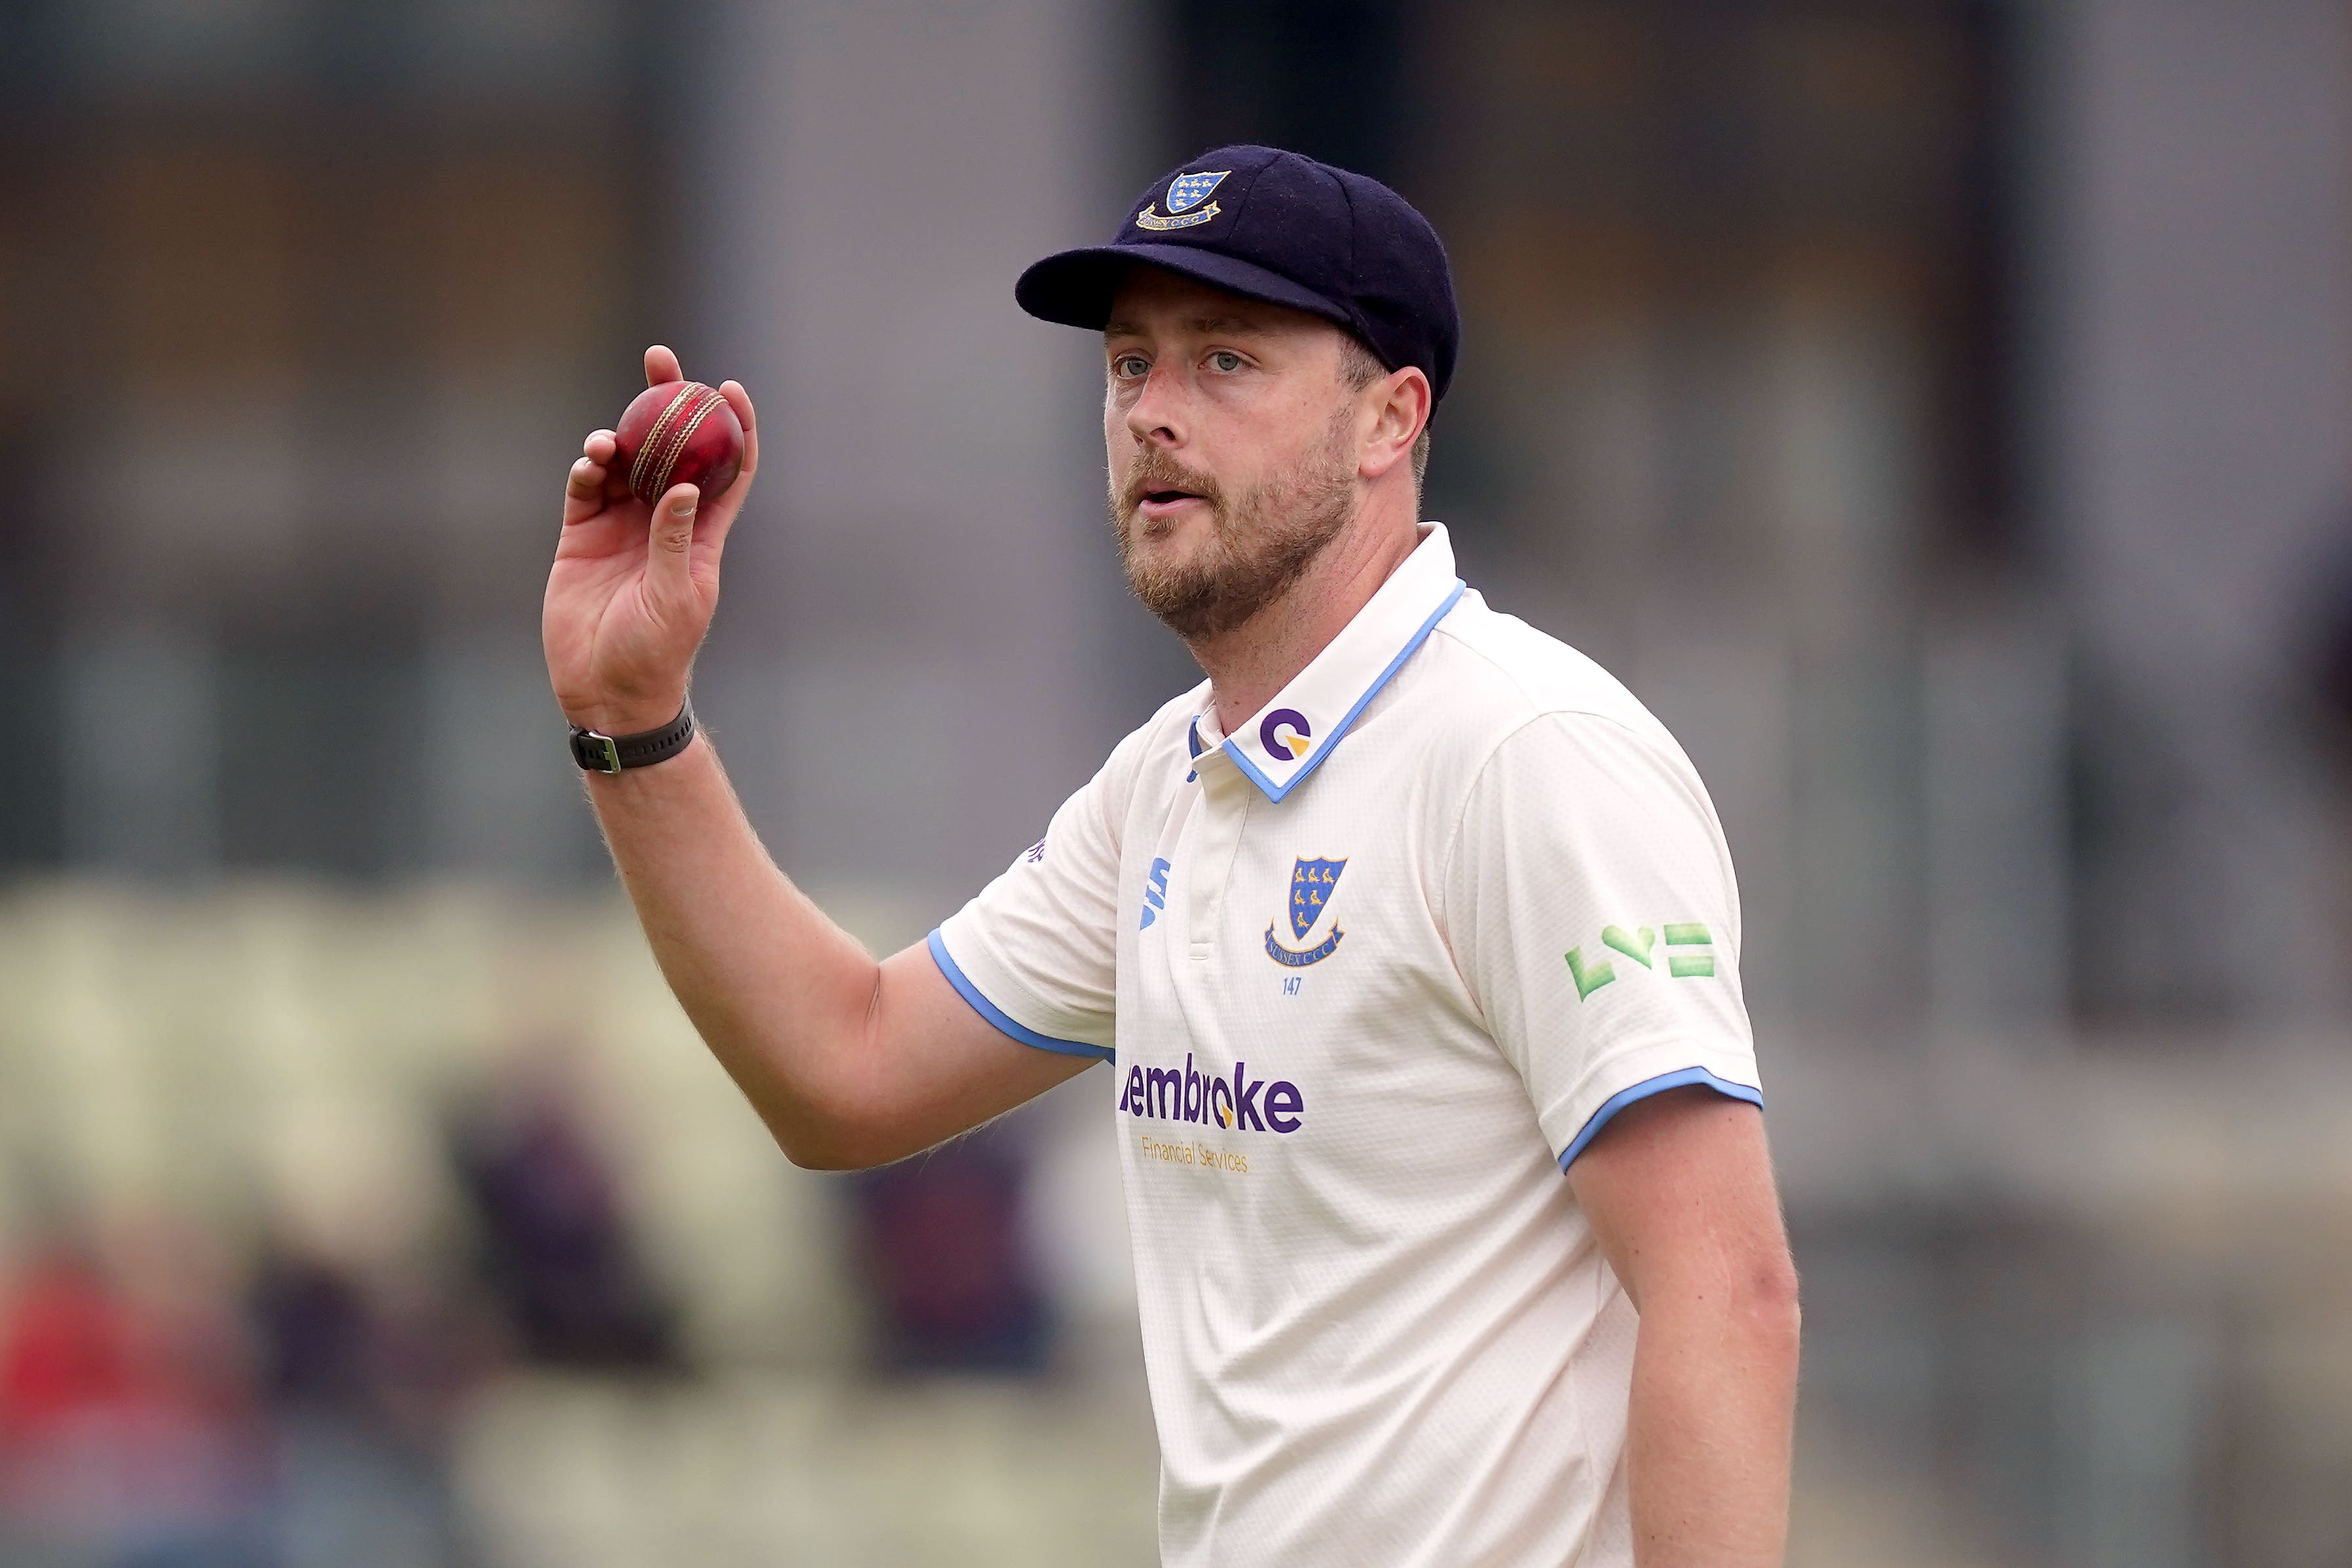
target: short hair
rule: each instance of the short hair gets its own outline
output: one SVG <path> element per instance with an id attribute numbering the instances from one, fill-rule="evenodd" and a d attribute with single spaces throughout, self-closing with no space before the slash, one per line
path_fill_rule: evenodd
<path id="1" fill-rule="evenodd" d="M 1340 373 L 1345 383 L 1359 392 L 1390 372 L 1367 344 L 1351 332 L 1343 332 Z M 1425 423 L 1412 447 L 1411 456 L 1416 488 L 1420 486 L 1427 467 L 1431 443 L 1431 430 Z"/>

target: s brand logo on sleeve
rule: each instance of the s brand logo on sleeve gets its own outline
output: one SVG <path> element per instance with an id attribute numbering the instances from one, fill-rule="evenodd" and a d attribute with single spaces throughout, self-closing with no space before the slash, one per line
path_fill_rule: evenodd
<path id="1" fill-rule="evenodd" d="M 1154 924 L 1159 915 L 1165 907 L 1171 862 L 1163 858 L 1155 858 L 1150 870 L 1139 929 L 1147 929 Z"/>

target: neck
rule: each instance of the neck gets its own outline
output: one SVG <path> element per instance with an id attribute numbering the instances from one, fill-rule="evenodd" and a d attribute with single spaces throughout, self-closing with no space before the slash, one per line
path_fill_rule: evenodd
<path id="1" fill-rule="evenodd" d="M 1188 648 L 1211 680 L 1219 731 L 1229 736 L 1293 680 L 1360 612 L 1419 542 L 1418 523 L 1409 509 L 1367 507 L 1330 542 L 1285 593 L 1243 624 L 1215 636 L 1188 641 Z"/>

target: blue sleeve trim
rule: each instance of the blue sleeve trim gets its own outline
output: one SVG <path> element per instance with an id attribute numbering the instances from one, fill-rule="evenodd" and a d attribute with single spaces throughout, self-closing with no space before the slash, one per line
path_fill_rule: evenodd
<path id="1" fill-rule="evenodd" d="M 1108 1061 L 1116 1059 L 1114 1051 L 1088 1043 L 1054 1038 L 1023 1026 L 997 1007 L 971 981 L 949 954 L 940 930 L 936 928 L 928 936 L 928 948 L 943 976 L 954 988 L 982 1017 L 1002 1032 L 1023 1044 L 1057 1053 Z"/>
<path id="2" fill-rule="evenodd" d="M 1689 1067 L 1654 1077 L 1628 1088 L 1609 1098 L 1591 1117 L 1558 1159 L 1562 1174 L 1617 1113 L 1637 1101 L 1665 1091 L 1685 1086 L 1704 1085 L 1726 1096 L 1762 1107 L 1763 1100 L 1759 1089 L 1721 1079 L 1701 1067 Z"/>

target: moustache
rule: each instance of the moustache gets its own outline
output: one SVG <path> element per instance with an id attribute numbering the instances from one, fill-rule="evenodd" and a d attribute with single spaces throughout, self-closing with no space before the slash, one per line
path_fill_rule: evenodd
<path id="1" fill-rule="evenodd" d="M 1130 517 L 1146 497 L 1158 491 L 1181 491 L 1202 497 L 1221 515 L 1224 508 L 1222 490 L 1214 477 L 1190 467 L 1155 446 L 1141 449 L 1121 491 L 1122 511 Z"/>

